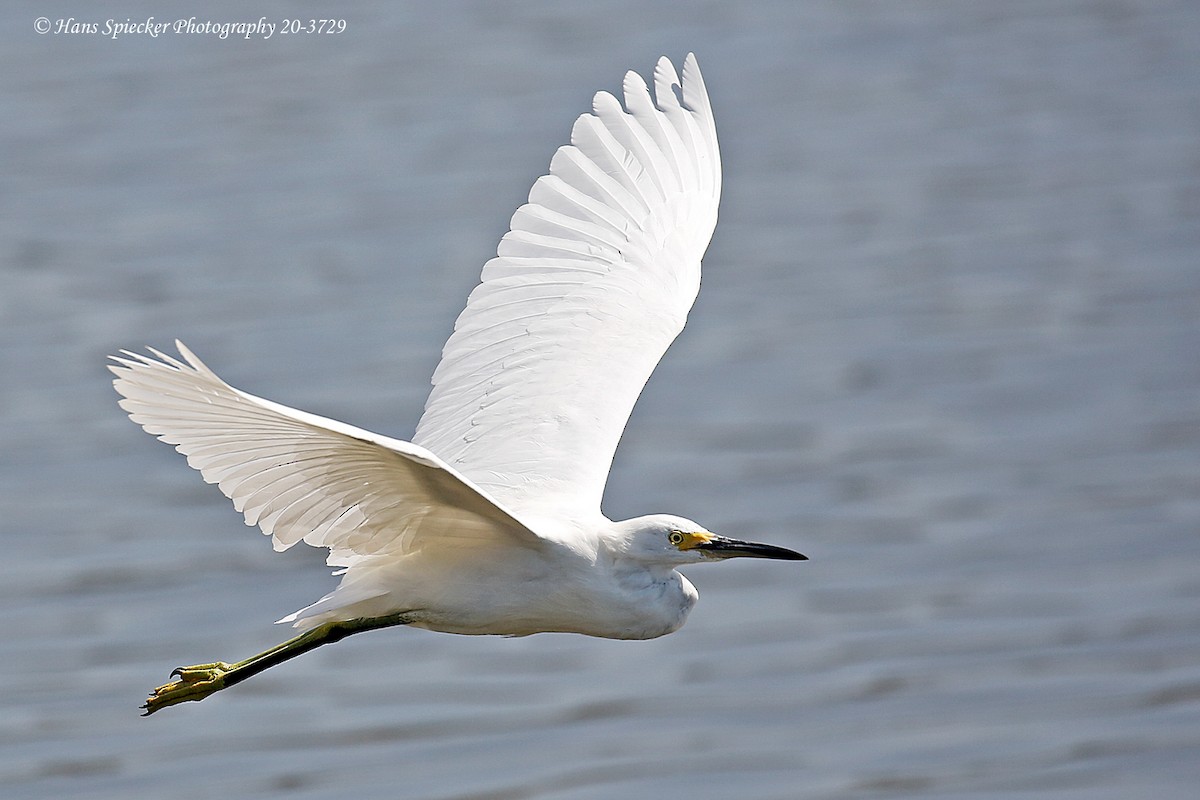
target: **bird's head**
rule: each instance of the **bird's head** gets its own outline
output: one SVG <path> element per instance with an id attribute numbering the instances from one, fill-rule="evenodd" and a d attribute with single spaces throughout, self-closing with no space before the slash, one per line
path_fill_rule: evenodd
<path id="1" fill-rule="evenodd" d="M 694 521 L 677 516 L 660 514 L 635 518 L 618 524 L 625 555 L 650 562 L 669 564 L 673 566 L 706 561 L 722 560 L 735 557 L 750 557 L 783 560 L 807 560 L 806 556 L 788 549 L 771 545 L 748 542 L 716 535 Z"/>

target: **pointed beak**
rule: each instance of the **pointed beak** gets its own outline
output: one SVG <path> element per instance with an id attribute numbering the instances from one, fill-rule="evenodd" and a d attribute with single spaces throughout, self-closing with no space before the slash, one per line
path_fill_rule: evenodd
<path id="1" fill-rule="evenodd" d="M 802 560 L 808 560 L 807 556 L 788 549 L 771 545 L 748 542 L 718 536 L 714 536 L 693 548 L 716 560 L 737 557 L 747 557 L 797 561 Z"/>

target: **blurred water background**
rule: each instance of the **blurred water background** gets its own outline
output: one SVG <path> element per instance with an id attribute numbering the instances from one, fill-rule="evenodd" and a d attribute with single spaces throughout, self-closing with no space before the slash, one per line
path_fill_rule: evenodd
<path id="1" fill-rule="evenodd" d="M 103 1 L 65 9 L 29 2 L 4 6 L 0 74 L 0 794 L 6 798 L 697 798 L 1123 798 L 1195 796 L 1200 768 L 1200 5 L 1188 0 L 470 3 L 205 3 L 164 12 L 158 3 Z M 597 89 L 697 51 L 717 114 L 726 174 L 722 214 L 692 321 L 643 394 L 618 456 L 605 507 L 613 518 L 658 511 L 682 512 L 716 530 L 806 551 L 810 564 L 739 562 L 689 571 L 703 598 L 682 632 L 644 644 L 547 635 L 509 641 L 390 630 L 325 648 L 206 701 L 141 719 L 136 706 L 178 664 L 245 657 L 288 635 L 270 623 L 333 587 L 321 552 L 299 548 L 280 556 L 175 454 L 120 413 L 104 365 L 106 353 L 183 339 L 236 387 L 399 437 L 411 435 L 444 339 L 509 219 Z M 35 18 L 138 21 L 150 15 L 217 21 L 346 18 L 341 35 L 258 37 L 38 35 Z"/>

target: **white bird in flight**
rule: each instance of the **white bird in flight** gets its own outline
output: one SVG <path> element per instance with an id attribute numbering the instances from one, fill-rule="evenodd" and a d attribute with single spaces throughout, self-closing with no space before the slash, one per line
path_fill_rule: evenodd
<path id="1" fill-rule="evenodd" d="M 624 76 L 625 109 L 609 92 L 595 94 L 592 113 L 582 115 L 511 223 L 456 323 L 432 380 L 433 388 L 412 442 L 397 440 L 253 396 L 228 385 L 178 341 L 181 360 L 152 349 L 153 357 L 123 351 L 112 367 L 121 407 L 148 432 L 174 446 L 282 551 L 301 541 L 326 549 L 342 580 L 332 593 L 283 619 L 304 632 L 285 643 L 238 663 L 217 662 L 180 668 L 146 700 L 145 713 L 206 696 L 316 647 L 368 630 L 403 624 L 448 633 L 522 636 L 540 632 L 570 632 L 617 639 L 652 639 L 678 630 L 699 597 L 677 566 L 740 556 L 803 561 L 805 556 L 787 549 L 720 537 L 686 518 L 657 514 L 613 523 L 601 513 L 601 498 L 614 453 L 636 399 L 670 343 L 681 332 L 700 285 L 700 263 L 715 228 L 721 183 L 719 153 L 710 103 L 695 57 L 686 56 L 681 78 L 665 56 L 654 69 L 654 97 L 636 72 Z"/>

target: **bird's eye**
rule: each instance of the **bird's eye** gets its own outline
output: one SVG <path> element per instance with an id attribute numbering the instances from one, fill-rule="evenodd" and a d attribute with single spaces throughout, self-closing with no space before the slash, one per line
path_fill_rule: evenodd
<path id="1" fill-rule="evenodd" d="M 683 533 L 679 531 L 672 531 L 669 536 L 669 542 L 673 545 L 677 546 L 683 543 L 685 537 Z"/>

